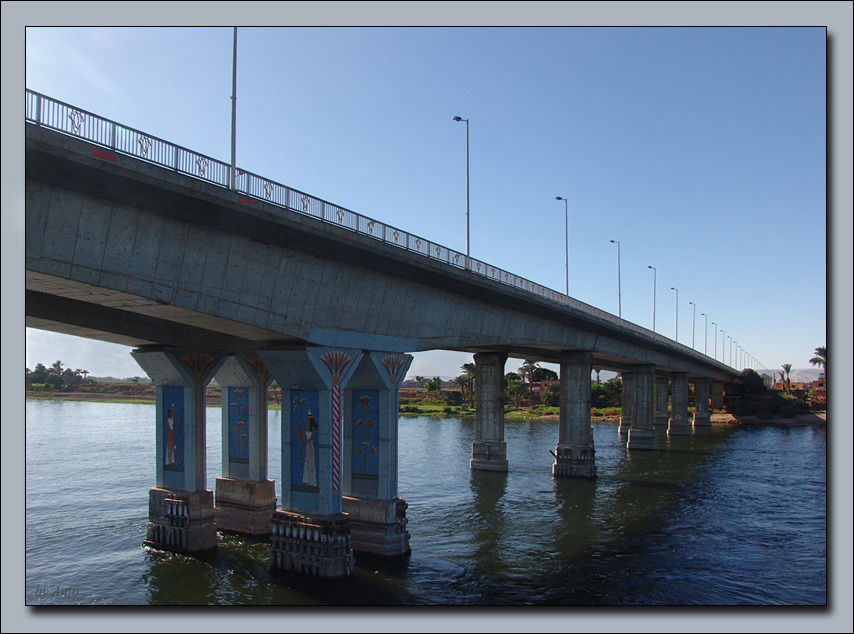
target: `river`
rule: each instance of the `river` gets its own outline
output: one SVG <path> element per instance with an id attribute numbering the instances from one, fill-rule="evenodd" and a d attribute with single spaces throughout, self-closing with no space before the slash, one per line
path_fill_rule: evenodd
<path id="1" fill-rule="evenodd" d="M 268 551 L 265 541 L 221 534 L 217 551 L 190 557 L 144 548 L 149 489 L 154 485 L 154 406 L 29 400 L 26 405 L 26 605 L 63 604 L 85 605 L 240 604 L 364 606 L 415 605 L 584 605 L 588 606 L 673 605 L 825 605 L 827 601 L 827 427 L 715 427 L 708 434 L 671 438 L 661 432 L 659 452 L 627 452 L 613 423 L 593 423 L 598 476 L 595 481 L 552 479 L 550 451 L 557 441 L 557 422 L 506 422 L 505 435 L 510 472 L 506 474 L 471 472 L 468 467 L 474 431 L 472 420 L 452 418 L 406 417 L 400 420 L 400 494 L 407 499 L 412 556 L 394 561 L 358 556 L 354 580 L 333 583 L 273 578 L 267 571 Z M 221 468 L 219 408 L 208 409 L 208 484 L 211 488 Z M 279 411 L 270 412 L 270 473 L 279 485 Z"/>

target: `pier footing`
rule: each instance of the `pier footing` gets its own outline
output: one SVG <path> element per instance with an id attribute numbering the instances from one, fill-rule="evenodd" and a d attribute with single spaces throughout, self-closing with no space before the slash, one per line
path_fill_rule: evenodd
<path id="1" fill-rule="evenodd" d="M 209 490 L 194 492 L 176 491 L 160 488 L 152 488 L 149 494 L 149 522 L 147 527 L 145 543 L 156 548 L 180 552 L 199 552 L 215 548 L 217 543 L 217 527 L 215 522 L 213 504 L 213 493 Z"/>
<path id="2" fill-rule="evenodd" d="M 249 535 L 262 536 L 269 535 L 271 531 L 271 521 L 276 508 L 275 486 L 273 480 L 257 481 L 250 481 L 225 478 L 216 478 L 216 497 L 215 516 L 218 529 Z"/>
<path id="3" fill-rule="evenodd" d="M 351 524 L 351 545 L 354 552 L 363 553 L 384 557 L 396 557 L 410 554 L 409 533 L 406 529 L 407 520 L 406 516 L 407 502 L 401 498 L 386 500 L 342 496 L 342 509 L 349 517 Z"/>
<path id="4" fill-rule="evenodd" d="M 286 573 L 292 573 L 326 579 L 341 579 L 350 577 L 353 573 L 354 559 L 351 543 L 351 523 L 349 517 L 344 513 L 331 516 L 309 516 L 277 509 L 273 515 L 271 537 L 271 570 Z"/>
<path id="5" fill-rule="evenodd" d="M 595 449 L 591 446 L 572 447 L 574 446 L 557 444 L 554 454 L 555 460 L 553 467 L 553 477 L 568 477 L 587 478 L 592 479 L 596 477 L 595 460 Z"/>

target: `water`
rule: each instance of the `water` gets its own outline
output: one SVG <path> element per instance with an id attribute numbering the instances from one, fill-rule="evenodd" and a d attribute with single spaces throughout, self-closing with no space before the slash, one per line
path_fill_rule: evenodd
<path id="1" fill-rule="evenodd" d="M 268 553 L 265 541 L 221 534 L 218 550 L 193 557 L 151 550 L 142 545 L 148 514 L 148 492 L 155 480 L 153 405 L 28 401 L 26 407 L 26 604 L 139 605 L 155 604 L 406 605 L 821 605 L 827 604 L 826 442 L 825 427 L 716 428 L 706 435 L 670 439 L 659 436 L 660 451 L 627 453 L 614 424 L 594 423 L 598 480 L 553 480 L 549 450 L 557 443 L 556 422 L 506 422 L 509 474 L 471 472 L 468 467 L 474 431 L 472 421 L 421 417 L 400 419 L 400 494 L 407 499 L 412 556 L 388 561 L 358 555 L 354 580 L 332 583 L 276 578 L 267 572 Z M 221 468 L 219 408 L 208 409 L 208 482 L 211 487 Z M 279 480 L 279 415 L 271 411 L 270 474 Z"/>

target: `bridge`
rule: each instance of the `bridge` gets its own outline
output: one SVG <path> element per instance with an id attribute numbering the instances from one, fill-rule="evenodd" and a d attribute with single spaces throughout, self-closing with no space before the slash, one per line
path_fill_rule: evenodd
<path id="1" fill-rule="evenodd" d="M 332 578 L 350 575 L 354 550 L 394 557 L 409 552 L 405 502 L 397 493 L 397 394 L 414 352 L 441 349 L 474 353 L 477 405 L 471 469 L 507 471 L 503 431 L 504 364 L 509 356 L 560 364 L 560 422 L 553 469 L 555 477 L 595 477 L 595 451 L 590 423 L 590 384 L 592 368 L 619 371 L 623 380 L 621 432 L 630 450 L 655 450 L 657 423 L 676 436 L 710 424 L 710 407 L 722 407 L 723 384 L 737 375 L 736 370 L 665 337 L 487 263 L 260 176 L 236 169 L 233 184 L 230 165 L 28 90 L 26 137 L 26 325 L 126 345 L 156 386 L 156 485 L 150 492 L 148 543 L 164 548 L 194 552 L 214 547 L 217 528 L 270 536 L 272 568 Z M 214 377 L 222 387 L 223 475 L 216 481 L 216 502 L 205 481 L 205 387 Z M 282 501 L 278 506 L 267 470 L 267 389 L 274 378 L 282 390 Z M 693 381 L 697 413 L 688 417 L 689 385 Z"/>

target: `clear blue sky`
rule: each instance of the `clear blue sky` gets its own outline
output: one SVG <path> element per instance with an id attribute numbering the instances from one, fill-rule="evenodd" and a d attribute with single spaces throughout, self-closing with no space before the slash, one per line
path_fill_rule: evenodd
<path id="1" fill-rule="evenodd" d="M 827 36 L 825 28 L 241 28 L 238 37 L 237 163 L 244 168 L 459 250 L 465 251 L 465 124 L 452 122 L 453 114 L 471 119 L 471 255 L 560 291 L 565 287 L 565 206 L 555 196 L 568 198 L 570 295 L 611 313 L 618 313 L 618 251 L 612 239 L 620 242 L 622 317 L 651 329 L 655 309 L 656 331 L 672 338 L 676 331 L 678 287 L 679 342 L 714 354 L 716 324 L 720 359 L 724 331 L 764 366 L 777 371 L 783 362 L 806 368 L 816 346 L 826 345 L 827 121 Z M 26 87 L 227 162 L 230 156 L 232 28 L 92 28 L 27 28 Z M 123 348 L 94 346 L 88 342 L 27 330 L 27 365 L 61 359 L 68 365 L 120 376 L 142 373 Z M 410 374 L 456 375 L 467 355 L 419 354 Z"/>

